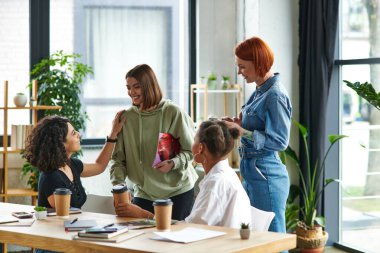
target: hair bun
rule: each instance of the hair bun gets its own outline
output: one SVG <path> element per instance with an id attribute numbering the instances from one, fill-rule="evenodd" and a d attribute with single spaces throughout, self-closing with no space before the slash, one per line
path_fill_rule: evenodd
<path id="1" fill-rule="evenodd" d="M 231 135 L 234 139 L 237 139 L 239 137 L 239 133 L 240 134 L 238 129 L 236 128 L 230 128 L 229 131 Z"/>

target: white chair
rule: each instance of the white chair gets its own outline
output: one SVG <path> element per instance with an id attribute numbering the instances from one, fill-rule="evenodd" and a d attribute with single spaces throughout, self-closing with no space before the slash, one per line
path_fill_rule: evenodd
<path id="1" fill-rule="evenodd" d="M 259 231 L 261 232 L 268 231 L 271 222 L 275 216 L 275 213 L 273 212 L 264 211 L 251 206 L 252 227 L 252 230 L 255 231 Z"/>
<path id="2" fill-rule="evenodd" d="M 115 214 L 115 212 L 113 202 L 114 201 L 112 196 L 105 196 L 90 194 L 89 195 L 88 193 L 86 202 L 84 204 L 81 209 L 84 211 L 100 213 L 109 214 Z"/>

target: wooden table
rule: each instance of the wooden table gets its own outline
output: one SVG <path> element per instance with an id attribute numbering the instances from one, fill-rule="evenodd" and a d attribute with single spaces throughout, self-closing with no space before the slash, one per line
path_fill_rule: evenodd
<path id="1" fill-rule="evenodd" d="M 252 232 L 249 240 L 241 240 L 237 229 L 185 223 L 184 222 L 171 226 L 173 231 L 189 227 L 201 228 L 226 232 L 228 234 L 218 237 L 186 244 L 150 240 L 154 235 L 155 228 L 144 229 L 145 233 L 136 237 L 117 244 L 113 243 L 90 242 L 74 240 L 71 238 L 78 232 L 65 232 L 63 226 L 63 220 L 57 217 L 49 217 L 45 220 L 38 220 L 30 227 L 0 227 L 0 242 L 57 251 L 86 253 L 87 252 L 185 252 L 205 252 L 209 253 L 216 252 L 262 252 L 269 253 L 296 248 L 296 235 L 268 232 Z M 70 215 L 70 219 L 76 218 L 85 219 L 96 219 L 99 223 L 120 222 L 132 219 L 129 218 L 120 218 L 113 215 L 85 212 L 74 215 Z M 0 215 L 7 215 L 14 211 L 33 211 L 33 206 L 21 205 L 0 202 Z"/>

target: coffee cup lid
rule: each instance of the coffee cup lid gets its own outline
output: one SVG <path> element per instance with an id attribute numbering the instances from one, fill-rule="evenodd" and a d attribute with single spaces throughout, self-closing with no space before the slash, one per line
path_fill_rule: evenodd
<path id="1" fill-rule="evenodd" d="M 65 188 L 57 188 L 56 190 L 55 188 L 54 194 L 59 195 L 71 195 L 72 193 L 69 189 Z"/>
<path id="2" fill-rule="evenodd" d="M 171 199 L 157 199 L 159 200 L 155 200 L 153 203 L 153 206 L 163 206 L 172 205 L 173 203 Z"/>
<path id="3" fill-rule="evenodd" d="M 112 189 L 111 193 L 122 193 L 128 190 L 128 188 L 126 184 L 116 184 L 118 185 L 114 185 Z"/>

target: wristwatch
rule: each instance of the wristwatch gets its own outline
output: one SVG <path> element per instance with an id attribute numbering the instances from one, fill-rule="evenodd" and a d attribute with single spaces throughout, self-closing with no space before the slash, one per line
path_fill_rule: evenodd
<path id="1" fill-rule="evenodd" d="M 106 138 L 106 142 L 112 143 L 116 143 L 117 142 L 117 138 L 114 139 L 110 138 L 107 136 Z"/>

